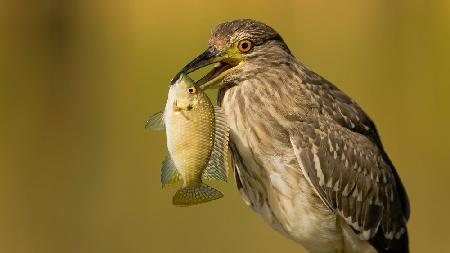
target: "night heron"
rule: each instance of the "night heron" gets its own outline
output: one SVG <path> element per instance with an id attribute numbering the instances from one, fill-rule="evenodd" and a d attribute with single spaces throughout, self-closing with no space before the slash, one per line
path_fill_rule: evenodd
<path id="1" fill-rule="evenodd" d="M 214 69 L 198 81 L 202 88 L 219 88 L 218 103 L 223 107 L 230 130 L 232 158 L 238 188 L 244 201 L 255 211 L 259 213 L 271 227 L 301 244 L 310 252 L 408 252 L 408 236 L 406 226 L 409 215 L 408 197 L 394 166 L 385 151 L 373 122 L 357 103 L 331 83 L 302 64 L 294 57 L 280 35 L 273 29 L 265 24 L 253 20 L 243 19 L 220 24 L 212 32 L 207 50 L 184 67 L 173 80 L 181 73 L 188 73 L 214 63 Z"/>

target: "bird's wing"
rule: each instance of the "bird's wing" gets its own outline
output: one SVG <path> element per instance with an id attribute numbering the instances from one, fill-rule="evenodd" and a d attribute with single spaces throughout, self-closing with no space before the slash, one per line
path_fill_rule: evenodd
<path id="1" fill-rule="evenodd" d="M 314 119 L 300 123 L 298 127 L 290 133 L 291 143 L 303 173 L 311 185 L 327 206 L 336 213 L 344 218 L 348 224 L 364 240 L 374 239 L 375 234 L 382 232 L 385 239 L 393 243 L 406 232 L 406 220 L 397 189 L 396 175 L 390 163 L 386 162 L 378 145 L 362 134 L 355 132 L 338 124 L 334 121 L 327 117 L 316 117 Z"/>
<path id="2" fill-rule="evenodd" d="M 304 83 L 309 86 L 308 89 L 311 93 L 320 98 L 318 101 L 321 114 L 326 115 L 331 118 L 338 124 L 353 131 L 364 135 L 372 140 L 378 145 L 383 146 L 379 138 L 378 133 L 374 124 L 368 116 L 356 102 L 326 79 L 314 72 L 306 68 L 305 69 L 306 74 L 304 77 Z"/>

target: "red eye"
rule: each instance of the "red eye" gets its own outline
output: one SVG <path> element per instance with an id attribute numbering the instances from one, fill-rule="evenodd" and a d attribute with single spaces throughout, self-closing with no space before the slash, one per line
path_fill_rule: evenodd
<path id="1" fill-rule="evenodd" d="M 244 39 L 239 42 L 238 47 L 239 51 L 243 53 L 250 51 L 250 49 L 251 49 L 253 45 L 251 41 L 247 39 Z"/>
<path id="2" fill-rule="evenodd" d="M 194 94 L 196 92 L 196 88 L 194 87 L 190 87 L 189 89 L 188 87 L 188 92 L 192 94 Z"/>

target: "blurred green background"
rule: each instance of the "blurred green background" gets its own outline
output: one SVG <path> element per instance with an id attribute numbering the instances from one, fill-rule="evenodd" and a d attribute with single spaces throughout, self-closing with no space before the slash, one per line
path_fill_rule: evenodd
<path id="1" fill-rule="evenodd" d="M 0 253 L 101 252 L 304 252 L 301 247 L 272 230 L 241 201 L 233 181 L 216 185 L 226 194 L 223 200 L 190 208 L 177 208 L 170 205 L 174 189 L 162 189 L 159 180 L 160 164 L 166 152 L 165 135 L 161 132 L 145 131 L 144 123 L 148 116 L 162 108 L 165 102 L 169 80 L 181 67 L 204 49 L 213 26 L 223 21 L 245 17 L 261 20 L 276 28 L 299 59 L 352 96 L 371 116 L 377 124 L 383 141 L 401 176 L 410 196 L 412 213 L 409 225 L 412 252 L 449 252 L 450 164 L 450 1 L 360 1 L 356 0 L 334 1 L 208 1 L 78 0 L 0 1 Z"/>

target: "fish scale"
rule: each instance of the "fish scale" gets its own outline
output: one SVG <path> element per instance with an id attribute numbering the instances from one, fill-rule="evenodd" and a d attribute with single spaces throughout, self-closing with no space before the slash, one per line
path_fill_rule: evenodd
<path id="1" fill-rule="evenodd" d="M 226 161 L 228 149 L 228 128 L 224 119 L 222 109 L 213 105 L 206 94 L 196 86 L 192 79 L 185 75 L 180 75 L 180 79 L 170 87 L 165 110 L 154 115 L 147 121 L 146 127 L 157 129 L 166 129 L 168 151 L 169 155 L 163 163 L 161 173 L 161 181 L 164 186 L 183 180 L 183 187 L 177 191 L 173 198 L 173 204 L 180 206 L 187 206 L 206 202 L 223 197 L 221 192 L 205 184 L 202 180 L 220 180 L 227 181 L 227 165 Z"/>

